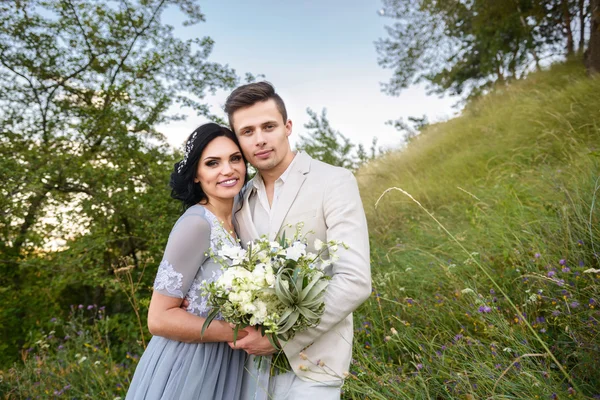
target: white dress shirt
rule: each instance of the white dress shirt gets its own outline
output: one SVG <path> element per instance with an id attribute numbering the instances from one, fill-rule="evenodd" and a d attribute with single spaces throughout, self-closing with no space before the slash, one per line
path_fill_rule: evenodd
<path id="1" fill-rule="evenodd" d="M 261 175 L 259 172 L 253 180 L 253 188 L 248 200 L 251 212 L 252 212 L 252 219 L 259 235 L 269 235 L 270 223 L 278 200 L 282 192 L 286 180 L 297 158 L 295 155 L 293 159 L 287 168 L 278 179 L 274 182 L 274 192 L 271 206 L 269 203 L 265 185 Z"/>

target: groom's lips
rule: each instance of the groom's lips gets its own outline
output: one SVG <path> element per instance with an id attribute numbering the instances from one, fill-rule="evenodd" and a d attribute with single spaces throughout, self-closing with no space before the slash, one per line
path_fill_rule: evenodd
<path id="1" fill-rule="evenodd" d="M 269 157 L 272 151 L 273 150 L 264 150 L 266 151 L 261 151 L 254 154 L 255 156 L 255 157 L 259 158 L 264 159 Z"/>

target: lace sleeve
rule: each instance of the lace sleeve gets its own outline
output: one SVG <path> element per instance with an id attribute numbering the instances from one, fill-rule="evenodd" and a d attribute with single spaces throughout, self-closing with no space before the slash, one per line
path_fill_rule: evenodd
<path id="1" fill-rule="evenodd" d="M 166 296 L 184 298 L 190 287 L 199 269 L 206 259 L 206 254 L 210 244 L 210 224 L 202 214 L 188 210 L 176 223 L 170 234 L 163 258 L 159 266 L 154 284 L 154 290 Z"/>

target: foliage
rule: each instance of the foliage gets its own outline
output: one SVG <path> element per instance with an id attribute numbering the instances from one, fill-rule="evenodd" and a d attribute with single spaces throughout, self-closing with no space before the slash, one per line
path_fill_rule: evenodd
<path id="1" fill-rule="evenodd" d="M 168 112 L 171 106 L 189 107 L 210 118 L 210 109 L 201 101 L 205 94 L 218 88 L 230 88 L 238 81 L 232 69 L 207 60 L 214 43 L 209 37 L 183 41 L 173 35 L 173 27 L 162 22 L 160 17 L 168 7 L 178 7 L 191 24 L 204 20 L 197 4 L 190 0 L 113 1 L 27 0 L 0 4 L 0 170 L 4 179 L 0 194 L 0 288 L 0 341 L 2 348 L 1 364 L 15 358 L 26 332 L 36 325 L 47 312 L 55 312 L 72 302 L 104 302 L 113 312 L 128 311 L 110 286 L 113 268 L 123 256 L 129 257 L 138 271 L 159 254 L 178 212 L 175 204 L 168 200 L 168 173 L 177 157 L 167 146 L 162 134 L 156 130 L 156 125 L 182 116 Z"/>
<path id="2" fill-rule="evenodd" d="M 0 392 L 4 395 L 3 399 L 44 398 L 57 397 L 63 395 L 74 398 L 114 399 L 118 397 L 123 398 L 142 350 L 140 345 L 134 342 L 129 344 L 129 350 L 121 362 L 112 357 L 112 343 L 107 339 L 115 324 L 120 324 L 107 316 L 104 307 L 79 305 L 73 306 L 67 320 L 54 317 L 45 324 L 47 330 L 40 330 L 32 333 L 32 346 L 23 351 L 21 364 L 5 371 L 0 371 Z"/>
<path id="3" fill-rule="evenodd" d="M 355 145 L 348 138 L 338 131 L 332 128 L 327 117 L 326 109 L 323 109 L 320 116 L 308 107 L 307 112 L 311 120 L 303 126 L 310 131 L 306 136 L 301 135 L 296 148 L 307 153 L 312 157 L 329 164 L 353 170 L 357 168 L 361 165 L 373 159 L 378 155 L 383 153 L 383 149 L 377 148 L 377 138 L 373 137 L 372 145 L 369 154 L 362 144 L 357 145 L 355 153 Z"/>
<path id="4" fill-rule="evenodd" d="M 447 0 L 440 1 L 426 0 L 384 0 L 381 14 L 396 21 L 393 25 L 386 27 L 388 36 L 376 42 L 380 66 L 394 70 L 393 75 L 388 83 L 383 84 L 383 91 L 396 96 L 401 90 L 414 83 L 424 81 L 428 83 L 432 91 L 442 93 L 477 95 L 489 89 L 495 83 L 524 77 L 535 65 L 539 71 L 541 58 L 556 57 L 564 54 L 562 48 L 566 47 L 568 56 L 573 55 L 575 46 L 572 27 L 580 26 L 579 52 L 583 51 L 589 3 L 585 1 L 553 0 L 516 0 L 509 6 L 504 2 L 492 2 L 484 0 L 461 1 Z"/>
<path id="5" fill-rule="evenodd" d="M 352 152 L 354 147 L 349 138 L 332 128 L 327 117 L 326 109 L 323 109 L 320 116 L 308 107 L 307 112 L 310 117 L 310 121 L 303 126 L 309 131 L 308 137 L 301 135 L 296 148 L 305 152 L 315 158 L 329 164 L 354 170 L 355 162 Z"/>
<path id="6" fill-rule="evenodd" d="M 409 142 L 417 136 L 419 132 L 429 125 L 429 121 L 426 115 L 421 116 L 423 117 L 414 117 L 412 116 L 408 117 L 410 124 L 404 121 L 402 117 L 394 121 L 390 120 L 385 123 L 388 125 L 390 125 L 403 134 L 404 143 Z"/>

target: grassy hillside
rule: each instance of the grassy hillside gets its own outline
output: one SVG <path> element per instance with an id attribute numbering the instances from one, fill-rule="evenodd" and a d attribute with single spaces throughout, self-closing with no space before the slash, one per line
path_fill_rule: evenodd
<path id="1" fill-rule="evenodd" d="M 372 299 L 359 311 L 355 362 L 346 392 L 347 398 L 483 398 L 496 394 L 494 398 L 557 398 L 600 395 L 599 278 L 599 263 L 600 243 L 599 210 L 595 203 L 600 185 L 600 79 L 590 80 L 578 64 L 562 64 L 513 84 L 470 104 L 461 117 L 429 127 L 405 148 L 374 161 L 359 171 L 358 177 L 370 227 L 374 289 Z M 379 196 L 390 187 L 400 188 L 422 204 L 423 208 L 397 188 L 388 191 L 375 208 Z"/>

